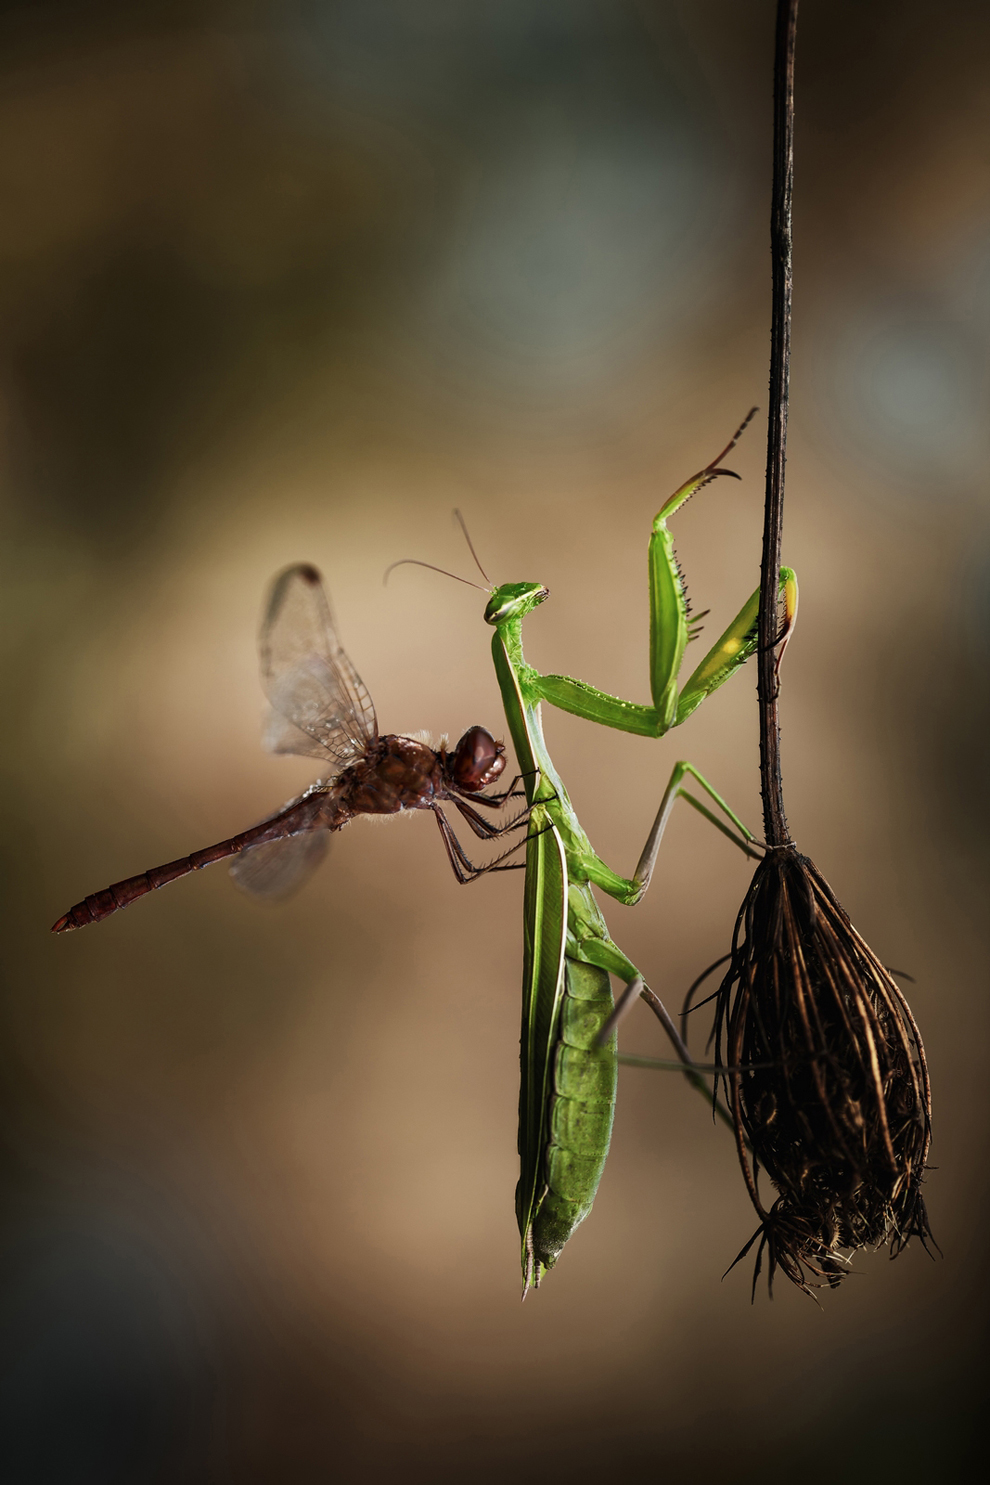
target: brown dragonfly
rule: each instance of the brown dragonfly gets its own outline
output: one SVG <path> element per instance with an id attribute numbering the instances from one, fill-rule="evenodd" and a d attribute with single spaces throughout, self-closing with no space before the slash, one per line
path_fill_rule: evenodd
<path id="1" fill-rule="evenodd" d="M 327 768 L 323 777 L 260 824 L 226 840 L 114 884 L 76 904 L 52 926 L 57 934 L 98 922 L 155 889 L 217 861 L 235 856 L 230 872 L 241 888 L 260 897 L 279 898 L 294 890 L 325 856 L 330 834 L 358 815 L 388 815 L 419 808 L 433 811 L 455 876 L 461 884 L 491 870 L 513 869 L 503 864 L 521 842 L 480 868 L 468 859 L 440 805 L 449 800 L 481 840 L 493 841 L 526 824 L 528 808 L 503 826 L 487 820 L 474 805 L 500 810 L 510 798 L 522 797 L 518 778 L 502 793 L 485 793 L 505 769 L 504 745 L 479 725 L 467 730 L 451 753 L 443 741 L 438 751 L 411 736 L 380 735 L 372 699 L 340 644 L 319 571 L 303 563 L 284 570 L 274 582 L 261 633 L 262 683 L 272 707 L 264 739 L 269 751 L 318 758 Z"/>

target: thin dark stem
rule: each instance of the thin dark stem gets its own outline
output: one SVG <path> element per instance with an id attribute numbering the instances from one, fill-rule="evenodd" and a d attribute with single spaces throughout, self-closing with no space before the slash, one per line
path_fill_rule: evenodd
<path id="1" fill-rule="evenodd" d="M 793 178 L 794 94 L 794 57 L 798 0 L 778 0 L 774 77 L 774 125 L 771 230 L 772 276 L 772 314 L 767 473 L 759 622 L 758 687 L 760 718 L 761 779 L 766 843 L 772 847 L 788 844 L 790 838 L 783 804 L 778 709 L 779 685 L 775 662 L 778 624 L 778 595 L 786 453 L 792 287 L 792 238 L 791 221 Z"/>

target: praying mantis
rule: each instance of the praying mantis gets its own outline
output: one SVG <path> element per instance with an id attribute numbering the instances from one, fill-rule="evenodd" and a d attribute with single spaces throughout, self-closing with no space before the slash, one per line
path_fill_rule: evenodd
<path id="1" fill-rule="evenodd" d="M 571 1235 L 591 1210 L 609 1149 L 617 1082 L 616 1021 L 640 994 L 661 1019 L 692 1083 L 709 1093 L 661 1001 L 647 986 L 642 974 L 613 941 L 591 887 L 596 886 L 624 905 L 638 904 L 649 886 L 662 837 L 676 800 L 682 797 L 747 855 L 756 856 L 751 833 L 699 771 L 685 759 L 675 763 L 633 877 L 617 875 L 593 850 L 550 758 L 542 730 L 541 703 L 545 701 L 585 719 L 644 736 L 660 737 L 683 721 L 755 653 L 759 592 L 754 592 L 681 689 L 677 680 L 693 627 L 667 521 L 694 494 L 716 477 L 732 473 L 719 467 L 749 421 L 750 414 L 725 449 L 667 500 L 654 520 L 648 556 L 651 607 L 650 670 L 652 705 L 623 701 L 572 677 L 540 674 L 524 661 L 522 620 L 550 595 L 540 583 L 511 583 L 493 589 L 484 618 L 494 629 L 492 652 L 507 721 L 531 808 L 526 854 L 519 1136 L 520 1173 L 515 1202 L 522 1245 L 523 1298 L 555 1263 Z M 790 568 L 781 568 L 780 588 L 789 622 L 796 608 L 796 577 Z M 687 778 L 695 780 L 722 817 L 683 787 Z M 626 987 L 617 1005 L 612 1004 L 611 974 Z"/>

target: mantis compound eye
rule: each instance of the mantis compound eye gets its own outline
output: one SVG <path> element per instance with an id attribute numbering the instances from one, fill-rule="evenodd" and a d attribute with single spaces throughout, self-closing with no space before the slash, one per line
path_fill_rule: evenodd
<path id="1" fill-rule="evenodd" d="M 497 742 L 487 730 L 481 727 L 473 727 L 464 734 L 458 743 L 450 764 L 451 775 L 459 787 L 470 792 L 477 792 L 487 787 L 498 779 L 505 767 L 504 744 Z"/>

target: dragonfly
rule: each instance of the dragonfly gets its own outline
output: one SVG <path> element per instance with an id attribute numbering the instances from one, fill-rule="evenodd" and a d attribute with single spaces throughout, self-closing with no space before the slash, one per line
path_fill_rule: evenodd
<path id="1" fill-rule="evenodd" d="M 319 759 L 325 768 L 322 777 L 272 815 L 242 833 L 113 884 L 83 899 L 57 920 L 51 931 L 62 933 L 97 923 L 152 891 L 208 865 L 232 857 L 231 875 L 242 889 L 258 897 L 278 899 L 295 890 L 326 856 L 330 835 L 360 815 L 391 815 L 414 809 L 433 811 L 456 880 L 464 884 L 489 871 L 513 869 L 512 847 L 481 867 L 470 861 L 441 806 L 450 803 L 481 841 L 497 841 L 528 822 L 528 806 L 506 824 L 484 817 L 475 806 L 500 812 L 511 799 L 523 797 L 519 777 L 500 792 L 490 792 L 506 769 L 505 746 L 481 725 L 469 728 L 450 751 L 444 739 L 437 750 L 415 737 L 380 733 L 371 697 L 340 643 L 331 607 L 316 567 L 296 563 L 274 580 L 263 623 L 260 643 L 262 682 L 271 707 L 263 743 L 271 751 Z"/>

